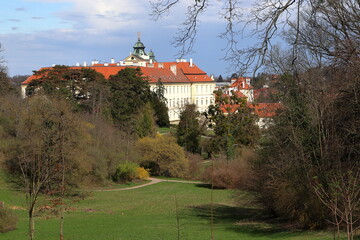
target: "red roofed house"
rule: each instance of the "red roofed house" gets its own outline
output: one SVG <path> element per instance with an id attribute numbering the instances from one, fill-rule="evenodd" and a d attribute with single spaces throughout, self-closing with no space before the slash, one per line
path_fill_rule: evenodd
<path id="1" fill-rule="evenodd" d="M 186 103 L 191 103 L 196 104 L 200 112 L 204 111 L 214 100 L 213 92 L 215 89 L 215 81 L 193 63 L 192 59 L 188 62 L 182 58 L 174 62 L 156 62 L 154 53 L 151 51 L 146 55 L 144 44 L 139 40 L 135 43 L 133 52 L 122 61 L 116 62 L 113 58 L 110 63 L 105 63 L 101 64 L 97 61 L 92 61 L 89 67 L 85 62 L 83 66 L 77 65 L 71 68 L 90 68 L 102 73 L 107 80 L 110 75 L 116 74 L 121 70 L 128 67 L 139 67 L 143 73 L 143 77 L 148 77 L 151 89 L 155 88 L 159 78 L 165 87 L 165 96 L 169 110 L 169 117 L 171 122 L 175 122 L 179 120 L 179 112 Z M 32 76 L 22 83 L 22 94 L 25 98 L 26 89 L 27 85 L 36 77 Z"/>
<path id="2" fill-rule="evenodd" d="M 249 103 L 248 106 L 249 107 L 253 109 L 255 114 L 259 117 L 257 124 L 260 128 L 268 128 L 272 123 L 273 125 L 273 118 L 281 107 L 281 103 L 259 103 L 253 104 Z"/>
<path id="3" fill-rule="evenodd" d="M 244 96 L 248 102 L 253 102 L 254 100 L 254 91 L 252 86 L 250 83 L 250 79 L 249 77 L 243 78 L 245 77 L 237 77 L 239 78 L 235 78 L 231 79 L 231 82 L 229 86 L 226 86 L 222 87 L 223 91 L 227 94 L 231 95 L 231 94 L 235 93 L 239 95 L 239 97 L 243 97 Z"/>
<path id="4" fill-rule="evenodd" d="M 240 98 L 246 98 L 247 104 L 248 107 L 253 108 L 254 112 L 258 117 L 257 125 L 261 128 L 266 128 L 270 126 L 273 122 L 273 118 L 276 114 L 276 111 L 281 107 L 281 103 L 254 103 L 254 101 L 259 94 L 259 91 L 255 90 L 255 92 L 250 82 L 250 78 L 239 77 L 231 79 L 231 82 L 229 86 L 225 86 L 221 88 L 225 95 L 232 96 L 230 95 L 235 95 Z M 227 105 L 222 107 L 223 112 L 228 113 L 236 111 L 238 105 Z"/>

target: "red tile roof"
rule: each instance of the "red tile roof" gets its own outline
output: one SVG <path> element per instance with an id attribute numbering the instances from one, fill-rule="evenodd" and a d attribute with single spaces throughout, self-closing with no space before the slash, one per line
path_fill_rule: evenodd
<path id="1" fill-rule="evenodd" d="M 249 84 L 246 83 L 246 79 L 242 77 L 239 77 L 239 78 L 235 80 L 236 81 L 232 83 L 229 88 L 246 89 L 252 89 L 253 87 Z M 248 77 L 247 79 L 249 79 Z"/>
<path id="2" fill-rule="evenodd" d="M 147 67 L 139 67 L 143 74 L 143 76 L 148 78 L 150 83 L 156 83 L 160 78 L 163 83 L 175 83 L 198 82 L 214 82 L 206 73 L 199 68 L 193 64 L 193 67 L 190 67 L 190 63 L 186 62 L 167 62 L 161 63 L 155 62 L 152 67 L 151 64 L 147 64 Z M 137 68 L 137 66 L 117 66 L 117 64 L 109 64 L 106 66 L 103 64 L 96 64 L 92 66 L 82 67 L 69 67 L 72 69 L 90 68 L 95 70 L 98 72 L 103 74 L 107 80 L 111 75 L 115 75 L 121 70 L 128 67 L 133 68 Z M 32 80 L 38 78 L 33 75 L 26 80 L 21 84 L 29 84 Z M 174 74 L 170 67 L 174 65 L 176 66 L 176 74 Z M 41 68 L 40 70 L 46 69 L 50 69 L 50 67 L 46 68 Z"/>
<path id="3" fill-rule="evenodd" d="M 277 111 L 282 107 L 281 103 L 260 103 L 256 104 L 248 104 L 248 107 L 254 109 L 256 115 L 257 115 L 262 118 L 271 118 L 275 116 Z"/>
<path id="4" fill-rule="evenodd" d="M 254 110 L 254 112 L 258 117 L 263 118 L 271 118 L 275 116 L 277 111 L 281 108 L 282 105 L 279 103 L 262 103 L 254 104 L 248 103 L 247 106 L 252 109 Z M 239 106 L 240 105 L 234 104 L 226 104 L 221 107 L 221 110 L 225 113 L 232 113 L 236 111 Z"/>

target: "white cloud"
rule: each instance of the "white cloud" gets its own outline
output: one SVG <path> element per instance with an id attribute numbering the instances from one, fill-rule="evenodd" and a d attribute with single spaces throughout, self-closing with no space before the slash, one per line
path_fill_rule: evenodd
<path id="1" fill-rule="evenodd" d="M 149 9 L 149 4 L 147 0 L 138 1 L 130 0 L 52 0 L 27 0 L 32 2 L 53 3 L 70 3 L 69 8 L 60 10 L 59 12 L 55 13 L 61 19 L 72 23 L 74 29 L 90 29 L 100 31 L 123 29 L 139 26 L 143 20 L 149 19 L 148 13 Z"/>

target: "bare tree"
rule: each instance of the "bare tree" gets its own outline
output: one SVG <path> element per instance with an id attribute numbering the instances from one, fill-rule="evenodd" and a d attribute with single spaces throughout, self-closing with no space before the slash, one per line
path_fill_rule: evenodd
<path id="1" fill-rule="evenodd" d="M 22 105 L 18 121 L 16 128 L 16 142 L 13 153 L 13 157 L 8 159 L 7 165 L 14 174 L 18 173 L 20 176 L 20 182 L 25 188 L 27 208 L 29 219 L 29 238 L 34 239 L 35 228 L 34 219 L 39 196 L 43 193 L 49 192 L 59 188 L 58 186 L 60 181 L 61 204 L 63 200 L 65 187 L 65 172 L 70 172 L 70 168 L 73 151 L 76 146 L 76 134 L 79 132 L 74 123 L 74 118 L 68 109 L 66 104 L 62 105 L 51 100 L 44 96 L 26 99 Z M 61 206 L 61 228 L 60 239 L 63 239 L 62 227 L 63 225 L 63 206 Z"/>
<path id="2" fill-rule="evenodd" d="M 224 59 L 231 63 L 231 69 L 242 73 L 252 68 L 255 73 L 266 61 L 268 53 L 273 49 L 274 39 L 291 30 L 291 37 L 287 39 L 291 49 L 293 63 L 298 59 L 298 48 L 304 45 L 314 51 L 320 52 L 331 57 L 338 57 L 341 51 L 341 59 L 350 59 L 359 58 L 360 27 L 359 0 L 262 0 L 254 1 L 251 8 L 238 0 L 221 0 L 222 6 L 220 13 L 220 18 L 226 21 L 225 31 L 219 36 L 227 40 Z M 186 18 L 174 39 L 174 45 L 180 48 L 180 56 L 190 53 L 193 49 L 201 15 L 205 13 L 212 0 L 195 0 L 189 5 Z M 152 15 L 156 20 L 168 13 L 176 5 L 182 0 L 158 0 L 152 2 Z M 239 45 L 241 37 L 250 29 L 252 36 L 258 39 L 257 43 L 247 48 L 243 48 Z M 246 7 L 252 9 L 247 12 Z"/>

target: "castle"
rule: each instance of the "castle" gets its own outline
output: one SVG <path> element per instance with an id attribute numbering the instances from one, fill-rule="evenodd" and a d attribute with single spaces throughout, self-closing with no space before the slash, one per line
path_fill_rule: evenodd
<path id="1" fill-rule="evenodd" d="M 187 103 L 195 104 L 200 112 L 205 111 L 210 104 L 214 102 L 214 97 L 213 92 L 215 89 L 215 81 L 202 70 L 194 64 L 193 60 L 178 59 L 173 62 L 160 62 L 156 61 L 154 51 L 145 52 L 145 46 L 141 41 L 139 35 L 138 40 L 134 45 L 133 50 L 129 56 L 118 62 L 113 59 L 108 63 L 100 63 L 95 60 L 88 64 L 86 62 L 81 66 L 77 64 L 71 67 L 75 69 L 84 68 L 91 68 L 104 75 L 107 80 L 112 75 L 116 74 L 122 69 L 130 67 L 139 67 L 145 77 L 149 80 L 150 87 L 153 91 L 160 80 L 164 87 L 165 91 L 164 96 L 167 101 L 168 112 L 170 121 L 175 122 L 179 121 L 180 112 Z M 33 75 L 21 84 L 22 94 L 25 98 L 26 86 L 36 77 Z"/>

